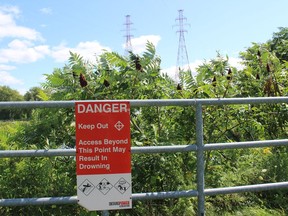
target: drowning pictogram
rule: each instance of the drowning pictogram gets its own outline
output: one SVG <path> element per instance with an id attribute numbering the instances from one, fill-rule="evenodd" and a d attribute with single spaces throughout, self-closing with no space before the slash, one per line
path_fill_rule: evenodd
<path id="1" fill-rule="evenodd" d="M 81 191 L 87 196 L 94 190 L 95 186 L 87 179 L 85 179 L 80 185 L 79 187 L 78 187 L 80 191 Z"/>
<path id="2" fill-rule="evenodd" d="M 104 180 L 103 178 L 97 186 L 96 186 L 99 191 L 104 195 L 106 195 L 113 187 L 113 186 L 108 180 L 104 178 Z"/>
<path id="3" fill-rule="evenodd" d="M 114 186 L 121 194 L 124 194 L 130 186 L 130 185 L 123 177 L 119 179 Z"/>
<path id="4" fill-rule="evenodd" d="M 123 129 L 124 125 L 121 121 L 119 121 L 113 126 L 119 131 Z"/>

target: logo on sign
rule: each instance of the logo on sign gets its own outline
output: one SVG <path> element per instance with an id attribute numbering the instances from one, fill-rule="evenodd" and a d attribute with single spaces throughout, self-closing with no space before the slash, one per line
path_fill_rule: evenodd
<path id="1" fill-rule="evenodd" d="M 114 206 L 115 205 L 121 207 L 129 207 L 130 203 L 130 201 L 120 201 L 118 202 L 109 202 L 109 206 Z"/>

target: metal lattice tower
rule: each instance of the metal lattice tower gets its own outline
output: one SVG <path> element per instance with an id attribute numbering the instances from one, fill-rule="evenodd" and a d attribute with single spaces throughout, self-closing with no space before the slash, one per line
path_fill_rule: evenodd
<path id="1" fill-rule="evenodd" d="M 179 23 L 175 26 L 178 26 L 179 27 L 176 33 L 179 33 L 178 55 L 177 56 L 176 70 L 175 77 L 177 83 L 179 83 L 181 74 L 180 75 L 181 71 L 190 71 L 191 74 L 191 68 L 190 70 L 188 54 L 185 41 L 185 33 L 187 33 L 187 30 L 183 27 L 189 24 L 186 23 L 187 19 L 187 18 L 183 16 L 183 10 L 178 10 L 179 14 L 178 18 L 174 19 Z"/>
<path id="2" fill-rule="evenodd" d="M 131 51 L 132 53 L 133 49 L 132 48 L 131 37 L 133 37 L 133 35 L 131 35 L 131 25 L 133 24 L 130 20 L 130 15 L 126 15 L 126 22 L 124 24 L 126 27 L 125 32 L 126 30 L 126 35 L 123 36 L 126 38 L 125 49 L 125 53 L 126 55 Z"/>

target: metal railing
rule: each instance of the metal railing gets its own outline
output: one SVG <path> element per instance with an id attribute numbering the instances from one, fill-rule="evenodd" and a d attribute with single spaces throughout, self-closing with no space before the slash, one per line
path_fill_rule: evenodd
<path id="1" fill-rule="evenodd" d="M 139 154 L 187 152 L 196 152 L 197 158 L 197 190 L 169 191 L 158 192 L 136 193 L 132 194 L 132 200 L 147 200 L 173 198 L 190 197 L 198 197 L 198 215 L 205 215 L 205 196 L 246 192 L 252 192 L 288 188 L 288 182 L 283 182 L 263 184 L 250 185 L 230 187 L 205 189 L 205 178 L 204 180 L 205 167 L 204 152 L 214 150 L 249 148 L 256 148 L 272 146 L 288 146 L 288 139 L 243 142 L 221 143 L 209 143 L 205 144 L 203 138 L 203 117 L 202 110 L 203 106 L 208 106 L 244 104 L 257 104 L 288 103 L 288 97 L 266 97 L 262 98 L 234 98 L 212 99 L 191 99 L 157 100 L 129 100 L 131 107 L 164 106 L 192 106 L 196 107 L 196 144 L 187 145 L 165 146 L 131 147 L 132 154 Z M 0 206 L 15 206 L 34 205 L 77 204 L 77 196 L 69 196 L 67 197 L 54 197 L 32 198 L 0 199 Z M 49 150 L 5 150 L 0 151 L 0 158 L 23 157 L 43 157 L 66 156 L 76 156 L 76 149 L 51 149 Z M 76 101 L 40 101 L 36 102 L 0 102 L 0 109 L 9 108 L 73 108 Z"/>

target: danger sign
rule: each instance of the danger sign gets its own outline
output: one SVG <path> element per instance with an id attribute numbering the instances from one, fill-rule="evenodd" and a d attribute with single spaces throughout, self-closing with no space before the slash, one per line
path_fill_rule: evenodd
<path id="1" fill-rule="evenodd" d="M 131 163 L 130 125 L 130 106 L 129 102 L 77 102 L 75 106 L 76 124 L 76 161 L 77 183 L 77 194 L 79 204 L 91 211 L 132 208 Z"/>

